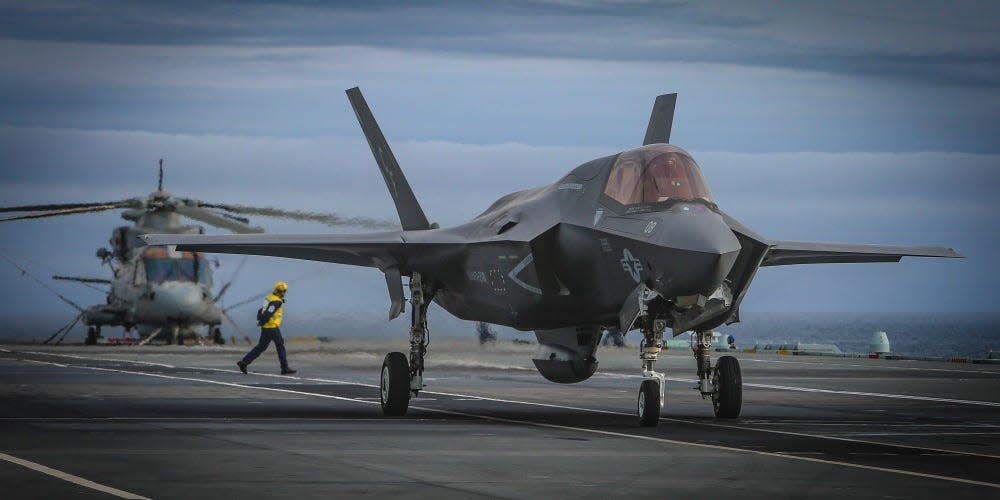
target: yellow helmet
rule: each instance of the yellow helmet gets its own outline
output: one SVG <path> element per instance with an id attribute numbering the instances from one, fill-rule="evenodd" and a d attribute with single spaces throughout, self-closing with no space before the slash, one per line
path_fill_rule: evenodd
<path id="1" fill-rule="evenodd" d="M 283 281 L 279 281 L 275 283 L 275 284 L 273 289 L 275 293 L 283 295 L 287 292 L 288 288 L 288 284 Z"/>

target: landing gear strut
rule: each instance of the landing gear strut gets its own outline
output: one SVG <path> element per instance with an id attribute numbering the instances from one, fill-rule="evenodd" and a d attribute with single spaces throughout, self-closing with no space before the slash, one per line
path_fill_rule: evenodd
<path id="1" fill-rule="evenodd" d="M 99 337 L 100 337 L 100 326 L 92 326 L 88 328 L 87 336 L 85 340 L 85 345 L 96 345 Z"/>
<path id="2" fill-rule="evenodd" d="M 427 326 L 427 313 L 430 297 L 419 273 L 413 273 L 409 283 L 411 310 L 410 349 L 409 357 L 400 352 L 391 352 L 384 358 L 380 386 L 380 399 L 383 413 L 388 416 L 400 416 L 406 413 L 411 395 L 415 397 L 423 388 L 422 377 L 424 366 L 424 359 L 429 341 Z"/>
<path id="3" fill-rule="evenodd" d="M 643 337 L 641 348 L 640 359 L 642 363 L 643 376 L 646 377 L 640 387 L 637 405 L 637 410 L 640 427 L 652 427 L 657 425 L 664 402 L 665 382 L 665 374 L 654 371 L 653 368 L 663 344 L 663 334 L 667 323 L 663 320 L 653 320 L 652 325 L 642 328 Z"/>
<path id="4" fill-rule="evenodd" d="M 742 403 L 742 383 L 741 372 L 738 360 L 732 356 L 724 356 L 719 359 L 715 368 L 711 368 L 710 352 L 712 344 L 712 331 L 703 331 L 695 333 L 695 343 L 694 350 L 698 371 L 699 385 L 696 389 L 700 391 L 703 398 L 711 398 L 715 415 L 720 418 L 735 418 L 739 416 Z"/>

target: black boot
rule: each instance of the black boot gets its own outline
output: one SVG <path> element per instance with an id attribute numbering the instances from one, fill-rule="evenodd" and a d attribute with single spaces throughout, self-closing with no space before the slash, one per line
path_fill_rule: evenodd
<path id="1" fill-rule="evenodd" d="M 248 363 L 242 360 L 241 360 L 237 362 L 237 365 L 243 374 L 248 374 L 247 369 Z"/>
<path id="2" fill-rule="evenodd" d="M 280 371 L 282 375 L 286 375 L 295 374 L 297 371 L 293 369 L 289 368 L 284 368 Z"/>

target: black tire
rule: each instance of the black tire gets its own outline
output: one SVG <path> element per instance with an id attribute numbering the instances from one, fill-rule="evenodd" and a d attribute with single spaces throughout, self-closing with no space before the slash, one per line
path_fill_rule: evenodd
<path id="1" fill-rule="evenodd" d="M 88 328 L 87 336 L 85 340 L 85 345 L 96 345 L 99 334 L 95 327 Z"/>
<path id="2" fill-rule="evenodd" d="M 212 330 L 212 334 L 213 342 L 217 345 L 225 345 L 226 341 L 222 335 L 220 328 L 217 327 Z"/>
<path id="3" fill-rule="evenodd" d="M 659 384 L 656 380 L 648 379 L 643 381 L 640 387 L 637 404 L 637 411 L 639 419 L 639 425 L 642 427 L 653 427 L 658 424 L 661 408 Z"/>
<path id="4" fill-rule="evenodd" d="M 740 366 L 738 360 L 732 356 L 724 356 L 719 359 L 715 369 L 714 384 L 716 390 L 712 398 L 715 415 L 720 418 L 736 418 L 740 415 L 742 403 L 742 379 Z"/>
<path id="5" fill-rule="evenodd" d="M 402 416 L 406 414 L 410 395 L 410 372 L 407 358 L 402 352 L 390 352 L 384 359 L 382 367 L 380 387 L 380 399 L 383 412 L 385 416 Z"/>

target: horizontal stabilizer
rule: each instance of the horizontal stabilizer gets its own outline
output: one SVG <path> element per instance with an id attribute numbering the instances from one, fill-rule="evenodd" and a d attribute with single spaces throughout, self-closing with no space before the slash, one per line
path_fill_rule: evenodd
<path id="1" fill-rule="evenodd" d="M 903 257 L 919 257 L 964 258 L 952 248 L 919 246 L 896 246 L 892 245 L 783 241 L 772 241 L 772 245 L 761 266 L 772 266 L 801 264 L 844 263 L 898 262 Z"/>
<path id="2" fill-rule="evenodd" d="M 643 145 L 662 143 L 667 144 L 670 140 L 671 131 L 677 96 L 676 93 L 659 95 L 655 100 L 644 140 Z"/>
<path id="3" fill-rule="evenodd" d="M 348 97 L 367 140 L 394 202 L 400 219 L 401 225 L 404 230 L 425 230 L 430 228 L 428 221 L 376 121 L 358 87 L 354 87 L 346 91 Z"/>

